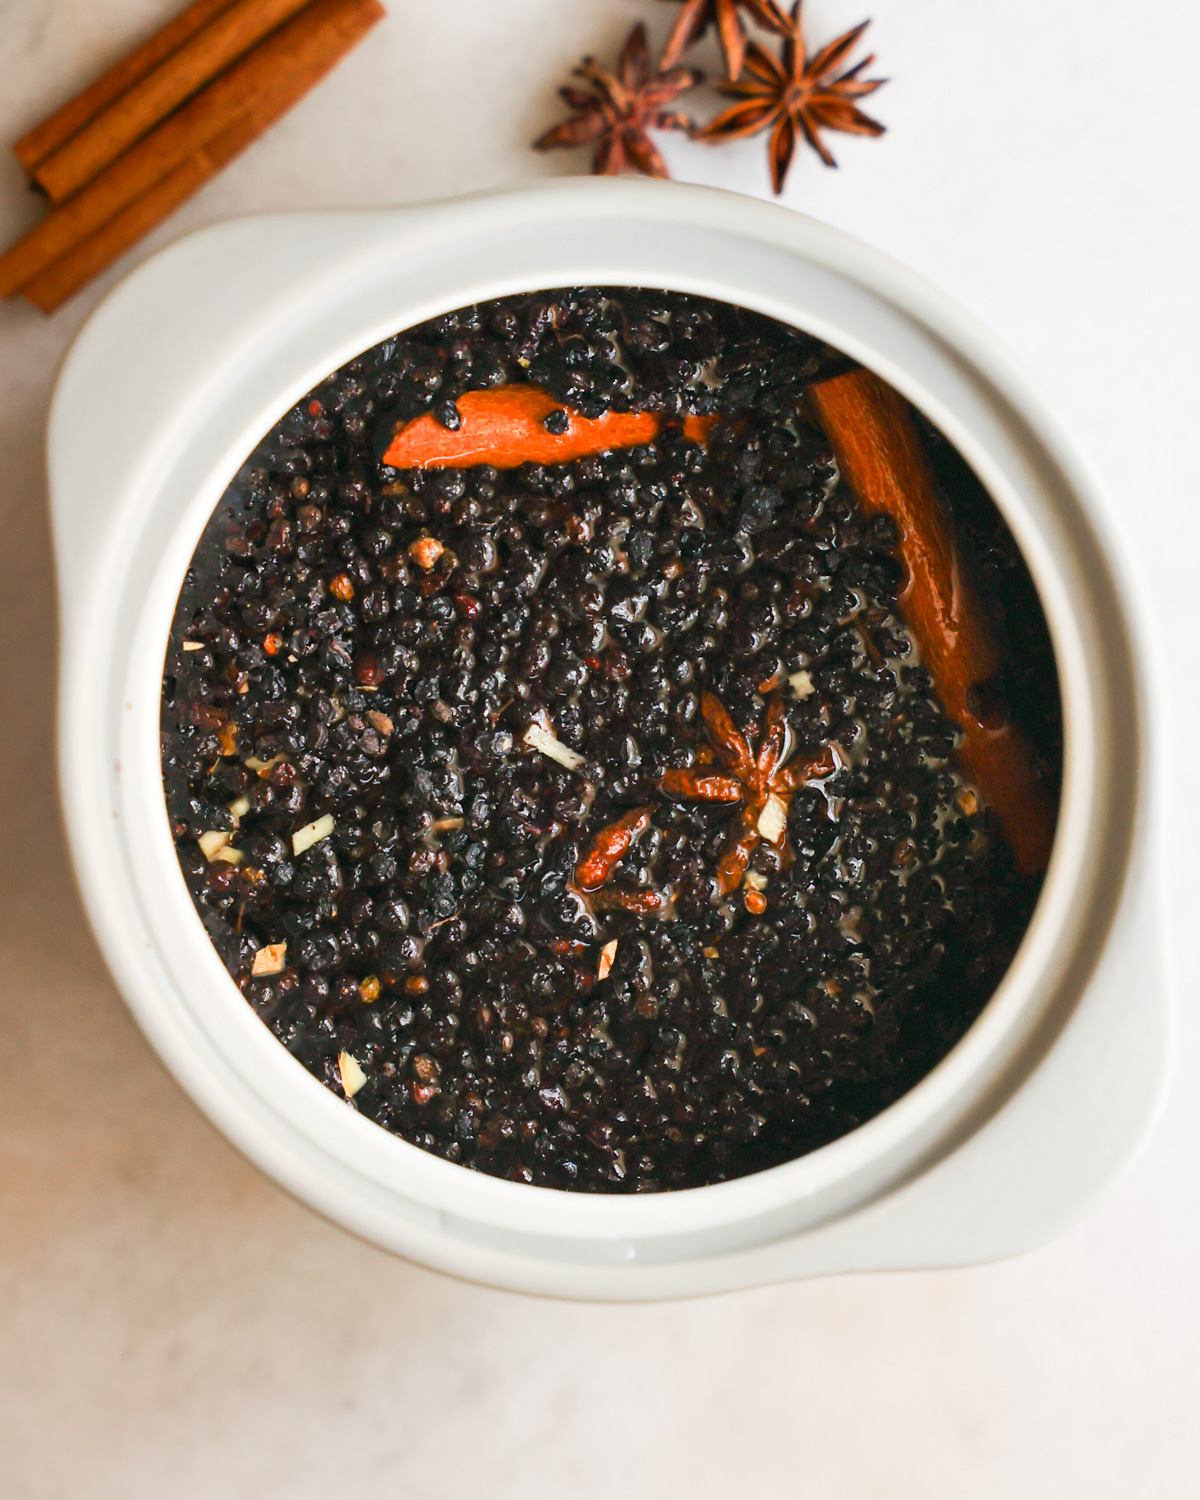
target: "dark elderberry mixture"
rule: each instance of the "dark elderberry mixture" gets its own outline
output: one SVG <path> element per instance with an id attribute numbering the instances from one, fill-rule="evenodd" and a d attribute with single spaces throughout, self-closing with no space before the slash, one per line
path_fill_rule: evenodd
<path id="1" fill-rule="evenodd" d="M 1013 956 L 1037 896 L 950 762 L 956 739 L 897 615 L 893 523 L 862 517 L 802 405 L 806 385 L 846 363 L 809 336 L 742 309 L 680 294 L 623 289 L 579 289 L 503 299 L 441 317 L 377 346 L 323 382 L 277 423 L 229 487 L 197 547 L 180 596 L 164 668 L 162 753 L 167 802 L 182 871 L 211 938 L 249 1003 L 303 1066 L 379 1125 L 451 1161 L 522 1182 L 597 1192 L 702 1186 L 783 1162 L 840 1136 L 896 1100 L 945 1055 L 976 1017 Z M 665 414 L 658 441 L 553 468 L 394 471 L 378 461 L 396 424 L 429 411 L 453 431 L 462 392 L 530 381 L 587 417 L 629 408 Z M 1015 666 L 1001 687 L 1055 776 L 1059 754 L 1057 681 L 1037 599 L 1008 531 L 960 458 L 929 429 L 925 435 Z M 811 772 L 780 800 L 787 840 L 756 842 L 741 885 L 723 893 L 717 871 L 735 836 L 740 808 L 699 795 L 705 776 L 733 774 L 735 735 L 756 754 L 772 721 L 787 764 Z M 629 847 L 584 891 L 577 872 L 615 824 Z M 683 414 L 715 415 L 705 446 L 683 437 Z"/>

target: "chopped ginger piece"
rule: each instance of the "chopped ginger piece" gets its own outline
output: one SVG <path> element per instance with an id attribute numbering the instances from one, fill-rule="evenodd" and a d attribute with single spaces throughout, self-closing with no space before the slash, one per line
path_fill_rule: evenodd
<path id="1" fill-rule="evenodd" d="M 600 951 L 597 975 L 598 980 L 603 980 L 609 976 L 618 948 L 618 941 L 614 939 L 605 944 Z"/>
<path id="2" fill-rule="evenodd" d="M 293 855 L 299 856 L 308 849 L 331 835 L 335 826 L 332 814 L 326 814 L 297 830 L 292 836 Z"/>
<path id="3" fill-rule="evenodd" d="M 523 743 L 573 772 L 585 763 L 585 757 L 561 742 L 551 730 L 538 723 L 531 723 L 523 735 Z"/>
<path id="4" fill-rule="evenodd" d="M 275 765 L 286 759 L 283 754 L 279 754 L 266 761 L 253 755 L 246 758 L 243 763 L 247 768 L 256 772 L 261 779 L 267 779 Z"/>
<path id="5" fill-rule="evenodd" d="M 367 1083 L 367 1076 L 358 1062 L 351 1054 L 343 1050 L 338 1056 L 338 1067 L 342 1086 L 347 1098 L 351 1098 Z"/>
<path id="6" fill-rule="evenodd" d="M 252 977 L 260 977 L 281 973 L 285 966 L 287 943 L 283 942 L 266 945 L 258 950 L 254 956 L 251 971 Z"/>
<path id="7" fill-rule="evenodd" d="M 225 831 L 209 830 L 199 835 L 197 841 L 206 859 L 211 862 L 217 858 L 219 853 L 229 844 L 232 836 L 230 832 Z"/>
<path id="8" fill-rule="evenodd" d="M 758 832 L 765 841 L 776 845 L 785 832 L 787 823 L 787 804 L 776 793 L 771 793 L 766 799 L 759 817 L 757 827 Z"/>

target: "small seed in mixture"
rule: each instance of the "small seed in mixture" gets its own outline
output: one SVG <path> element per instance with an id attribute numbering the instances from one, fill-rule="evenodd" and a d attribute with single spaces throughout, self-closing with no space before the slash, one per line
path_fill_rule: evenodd
<path id="1" fill-rule="evenodd" d="M 434 537 L 426 535 L 419 538 L 410 545 L 409 554 L 417 565 L 426 572 L 432 570 L 443 555 L 445 551 L 443 544 Z"/>

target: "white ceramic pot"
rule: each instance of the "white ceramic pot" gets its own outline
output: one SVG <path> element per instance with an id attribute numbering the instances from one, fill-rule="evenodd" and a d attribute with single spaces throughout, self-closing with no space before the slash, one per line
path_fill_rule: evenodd
<path id="1" fill-rule="evenodd" d="M 107 299 L 79 335 L 58 380 L 47 441 L 61 598 L 60 773 L 69 835 L 87 911 L 119 987 L 153 1046 L 202 1109 L 264 1171 L 323 1214 L 379 1245 L 435 1268 L 493 1285 L 553 1295 L 621 1299 L 681 1296 L 833 1271 L 942 1266 L 995 1258 L 1036 1244 L 1073 1219 L 1144 1141 L 1164 1095 L 1173 1035 L 1160 929 L 1149 652 L 1125 563 L 1095 477 L 1034 383 L 980 326 L 933 288 L 863 244 L 785 209 L 713 191 L 637 181 L 575 180 L 398 211 L 285 215 L 235 221 L 188 237 L 144 264 Z M 965 1039 L 918 1086 L 871 1122 L 800 1160 L 719 1186 L 627 1198 L 564 1193 L 476 1175 L 395 1139 L 323 1088 L 274 1038 L 241 997 L 206 937 L 174 858 L 157 759 L 160 678 L 173 606 L 194 545 L 226 484 L 261 436 L 318 379 L 391 333 L 463 304 L 518 291 L 593 283 L 659 286 L 725 299 L 802 327 L 856 356 L 902 390 L 957 446 L 991 491 L 1022 547 L 1050 623 L 1066 714 L 1065 780 L 1057 840 L 1041 901 L 1012 969 Z"/>

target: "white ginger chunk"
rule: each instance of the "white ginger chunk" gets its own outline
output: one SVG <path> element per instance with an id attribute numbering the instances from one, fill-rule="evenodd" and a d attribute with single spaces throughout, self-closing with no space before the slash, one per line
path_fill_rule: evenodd
<path id="1" fill-rule="evenodd" d="M 285 968 L 287 941 L 263 946 L 255 953 L 251 970 L 252 977 L 261 977 L 280 973 Z"/>
<path id="2" fill-rule="evenodd" d="M 585 763 L 585 757 L 559 740 L 552 731 L 537 723 L 531 723 L 523 736 L 523 743 L 573 772 Z"/>
<path id="3" fill-rule="evenodd" d="M 767 798 L 759 817 L 757 827 L 760 836 L 769 843 L 777 844 L 785 831 L 787 822 L 787 804 L 778 796 L 772 792 Z"/>
<path id="4" fill-rule="evenodd" d="M 604 944 L 600 951 L 597 975 L 598 980 L 604 980 L 610 972 L 618 949 L 618 941 L 614 939 Z"/>
<path id="5" fill-rule="evenodd" d="M 342 1086 L 347 1098 L 351 1098 L 367 1083 L 367 1076 L 358 1062 L 352 1055 L 343 1050 L 338 1056 L 338 1066 Z"/>
<path id="6" fill-rule="evenodd" d="M 217 858 L 219 853 L 230 843 L 231 833 L 226 831 L 208 830 L 198 836 L 198 843 L 206 859 L 211 862 Z"/>
<path id="7" fill-rule="evenodd" d="M 308 849 L 331 835 L 335 827 L 333 815 L 326 814 L 297 830 L 292 836 L 293 855 L 299 856 Z"/>

